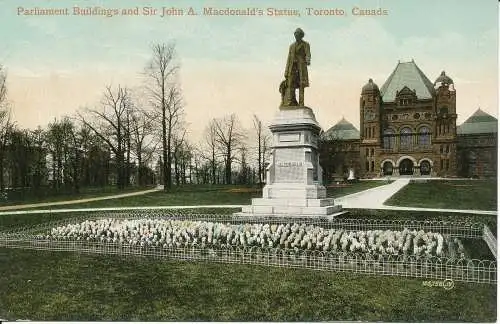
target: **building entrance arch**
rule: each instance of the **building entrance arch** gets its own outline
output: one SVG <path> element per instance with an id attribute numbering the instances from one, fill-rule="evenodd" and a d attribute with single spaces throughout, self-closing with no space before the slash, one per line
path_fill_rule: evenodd
<path id="1" fill-rule="evenodd" d="M 393 163 L 390 161 L 385 161 L 382 167 L 384 177 L 385 176 L 394 174 L 393 173 Z"/>
<path id="2" fill-rule="evenodd" d="M 411 159 L 407 158 L 400 161 L 399 166 L 399 174 L 402 175 L 413 175 L 414 169 L 413 171 L 414 163 Z"/>

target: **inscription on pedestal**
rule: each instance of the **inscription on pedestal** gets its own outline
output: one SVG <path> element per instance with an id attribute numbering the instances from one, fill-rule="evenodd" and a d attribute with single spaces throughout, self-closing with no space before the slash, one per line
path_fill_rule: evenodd
<path id="1" fill-rule="evenodd" d="M 284 134 L 279 134 L 279 141 L 282 142 L 299 142 L 300 140 L 300 133 L 282 133 Z"/>
<path id="2" fill-rule="evenodd" d="M 293 183 L 302 182 L 304 179 L 304 163 L 300 161 L 281 161 L 276 164 L 275 175 L 275 182 L 280 183 Z"/>
<path id="3" fill-rule="evenodd" d="M 290 161 L 288 162 L 279 162 L 278 161 L 277 166 L 282 167 L 292 167 L 303 166 L 303 162 L 297 161 Z"/>

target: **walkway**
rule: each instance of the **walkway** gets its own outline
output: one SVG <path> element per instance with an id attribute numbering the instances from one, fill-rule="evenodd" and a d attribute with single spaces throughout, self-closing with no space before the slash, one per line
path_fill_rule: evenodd
<path id="1" fill-rule="evenodd" d="M 497 215 L 498 211 L 472 210 L 450 209 L 429 208 L 394 206 L 385 205 L 384 202 L 386 201 L 409 183 L 411 179 L 407 178 L 399 178 L 389 184 L 372 188 L 367 190 L 355 193 L 338 198 L 335 199 L 335 204 L 341 204 L 346 209 L 372 209 L 393 210 L 416 211 L 446 212 L 455 213 L 482 214 L 485 215 Z"/>
<path id="2" fill-rule="evenodd" d="M 369 208 L 376 209 L 384 206 L 384 202 L 400 190 L 410 182 L 410 178 L 399 178 L 389 184 L 376 187 L 359 192 L 348 195 L 335 199 L 335 204 L 341 204 L 345 208 Z"/>
<path id="3" fill-rule="evenodd" d="M 16 210 L 23 209 L 42 207 L 46 207 L 60 205 L 65 205 L 103 200 L 113 199 L 127 197 L 141 195 L 157 191 L 162 190 L 161 185 L 153 189 L 121 194 L 98 197 L 73 200 L 63 201 L 48 202 L 42 203 L 24 204 L 18 205 L 0 206 L 0 211 Z M 26 211 L 21 212 L 26 214 Z"/>

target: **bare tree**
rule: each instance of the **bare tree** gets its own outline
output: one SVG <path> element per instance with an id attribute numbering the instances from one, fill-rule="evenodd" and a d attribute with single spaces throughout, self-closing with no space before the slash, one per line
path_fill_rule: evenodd
<path id="1" fill-rule="evenodd" d="M 163 166 L 163 175 L 164 189 L 169 190 L 172 185 L 172 139 L 183 114 L 183 106 L 181 93 L 175 77 L 178 67 L 174 62 L 175 50 L 174 44 L 155 44 L 152 48 L 152 58 L 147 67 L 146 72 L 150 81 L 148 88 L 151 95 L 151 102 L 154 108 L 159 112 L 161 123 L 161 130 Z"/>
<path id="2" fill-rule="evenodd" d="M 139 185 L 144 185 L 145 170 L 147 169 L 146 165 L 150 162 L 153 153 L 156 149 L 158 143 L 154 139 L 153 134 L 154 132 L 153 121 L 144 110 L 136 107 L 131 113 L 129 117 L 132 145 L 132 149 L 137 160 L 137 176 Z"/>
<path id="3" fill-rule="evenodd" d="M 127 131 L 127 106 L 129 102 L 128 98 L 129 94 L 127 89 L 119 85 L 114 91 L 111 86 L 107 86 L 101 102 L 102 106 L 101 110 L 87 109 L 87 113 L 94 118 L 91 120 L 79 113 L 79 117 L 83 124 L 90 128 L 94 133 L 106 143 L 115 156 L 117 171 L 117 184 L 118 188 L 123 189 L 127 183 L 125 165 L 125 153 L 127 150 L 127 138 L 129 134 Z"/>
<path id="4" fill-rule="evenodd" d="M 178 134 L 174 134 L 172 140 L 172 155 L 174 163 L 174 167 L 175 181 L 176 185 L 178 185 L 185 182 L 185 179 L 181 181 L 182 169 L 182 165 L 185 153 L 185 149 L 187 145 L 185 138 L 186 134 L 186 130 L 182 128 L 182 132 Z"/>
<path id="5" fill-rule="evenodd" d="M 216 139 L 217 143 L 224 162 L 224 171 L 226 184 L 231 184 L 231 180 L 232 164 L 236 157 L 237 150 L 243 146 L 243 142 L 245 138 L 235 114 L 231 114 L 230 116 L 226 116 L 220 119 L 214 119 Z"/>
<path id="6" fill-rule="evenodd" d="M 205 142 L 201 144 L 202 148 L 199 151 L 204 160 L 208 161 L 210 167 L 211 181 L 212 185 L 217 183 L 216 170 L 217 172 L 217 153 L 218 149 L 217 134 L 217 123 L 216 119 L 212 119 L 205 130 Z"/>
<path id="7" fill-rule="evenodd" d="M 10 107 L 7 101 L 7 88 L 6 81 L 7 77 L 5 69 L 1 64 L 0 67 L 0 192 L 5 188 L 4 177 L 4 164 L 6 157 L 7 144 L 9 135 L 13 129 L 14 124 L 11 118 L 11 114 Z"/>
<path id="8" fill-rule="evenodd" d="M 253 124 L 255 132 L 257 139 L 257 146 L 258 174 L 258 178 L 259 186 L 262 187 L 263 185 L 263 179 L 265 172 L 265 167 L 267 160 L 267 155 L 270 144 L 271 137 L 268 131 L 264 128 L 261 120 L 254 113 L 253 120 Z"/>

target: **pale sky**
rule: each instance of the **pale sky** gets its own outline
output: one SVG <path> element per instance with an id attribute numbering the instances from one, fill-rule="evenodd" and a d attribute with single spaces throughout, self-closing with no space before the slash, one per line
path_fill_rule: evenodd
<path id="1" fill-rule="evenodd" d="M 283 77 L 288 47 L 294 41 L 293 32 L 299 26 L 305 31 L 305 39 L 311 44 L 310 86 L 306 91 L 306 105 L 313 109 L 320 124 L 325 130 L 344 117 L 359 128 L 359 98 L 362 87 L 371 77 L 380 88 L 399 62 L 413 60 L 433 83 L 443 69 L 454 81 L 457 92 L 458 123 L 464 122 L 478 107 L 498 117 L 498 2 L 494 0 L 477 1 L 447 0 L 359 0 L 313 0 L 305 1 L 281 0 L 197 1 L 119 0 L 39 1 L 0 0 L 0 63 L 7 68 L 9 99 L 12 103 L 14 116 L 19 126 L 33 128 L 74 112 L 82 106 L 98 106 L 104 87 L 109 84 L 136 87 L 142 83 L 142 72 L 150 57 L 150 44 L 175 41 L 180 65 L 180 80 L 184 95 L 186 116 L 192 138 L 196 142 L 210 118 L 236 113 L 245 127 L 251 127 L 251 119 L 254 112 L 267 124 L 278 109 L 280 98 L 278 86 Z M 199 16 L 72 16 L 72 7 L 133 8 L 146 6 L 157 8 L 160 15 L 163 5 L 187 10 L 192 6 Z M 249 7 L 264 10 L 264 16 L 203 16 L 203 7 L 243 9 Z M 20 5 L 23 9 L 44 8 L 69 8 L 70 16 L 33 16 L 18 15 Z M 307 8 L 344 9 L 346 16 L 307 16 Z M 266 15 L 266 8 L 297 9 L 301 17 L 272 17 Z M 356 16 L 351 13 L 354 7 L 370 9 L 387 9 L 388 15 L 375 17 Z"/>

